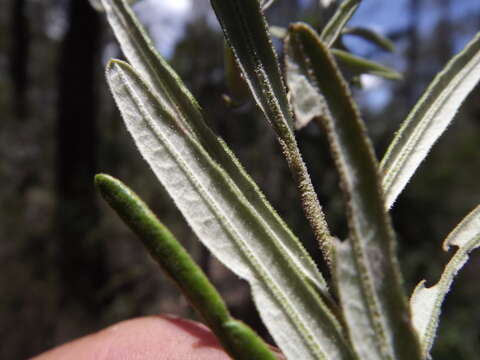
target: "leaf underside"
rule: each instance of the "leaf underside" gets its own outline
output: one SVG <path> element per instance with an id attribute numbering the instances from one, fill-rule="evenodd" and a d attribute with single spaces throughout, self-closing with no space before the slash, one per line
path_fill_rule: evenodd
<path id="1" fill-rule="evenodd" d="M 385 195 L 387 209 L 391 207 L 432 147 L 454 118 L 462 103 L 480 79 L 480 32 L 470 42 L 463 51 L 456 55 L 434 79 L 408 116 L 397 133 L 382 160 L 380 167 L 383 179 L 382 183 Z"/>
<path id="2" fill-rule="evenodd" d="M 342 182 L 348 210 L 349 238 L 348 242 L 336 241 L 334 274 L 351 341 L 360 359 L 390 359 L 420 359 L 420 347 L 416 335 L 410 322 L 409 309 L 401 284 L 401 279 L 395 255 L 395 241 L 389 218 L 385 211 L 376 162 L 366 131 L 348 89 L 326 44 L 322 43 L 313 30 L 304 24 L 295 24 L 290 27 L 285 48 L 290 61 L 295 62 L 305 78 L 324 100 L 328 111 L 320 118 L 327 133 L 332 151 Z"/>
<path id="3" fill-rule="evenodd" d="M 204 121 L 199 105 L 168 64 L 156 51 L 125 0 L 100 0 L 128 60 L 133 66 L 117 61 L 111 62 L 107 70 L 108 81 L 126 124 L 140 151 L 202 242 L 225 264 L 239 276 L 249 282 L 260 315 L 286 356 L 293 359 L 424 359 L 430 350 L 438 323 L 441 305 L 455 275 L 467 261 L 469 253 L 480 245 L 480 211 L 478 207 L 461 222 L 445 241 L 445 247 L 455 244 L 458 248 L 435 287 L 427 288 L 421 281 L 412 296 L 410 306 L 416 333 L 411 324 L 409 308 L 404 296 L 395 255 L 395 239 L 385 207 L 390 208 L 432 146 L 451 121 L 462 102 L 480 79 L 480 33 L 437 76 L 405 121 L 380 164 L 384 183 L 379 182 L 377 164 L 363 124 L 348 89 L 331 54 L 341 61 L 345 56 L 329 50 L 361 1 L 345 1 L 320 37 L 305 25 L 296 25 L 290 28 L 286 44 L 287 79 L 291 91 L 302 95 L 293 105 L 299 121 L 295 125 L 298 129 L 314 117 L 320 120 L 327 131 L 347 200 L 349 231 L 349 241 L 334 241 L 334 274 L 348 330 L 346 334 L 327 304 L 330 300 L 326 283 L 308 254 L 277 214 L 222 140 L 212 133 Z M 279 136 L 282 145 L 291 157 L 299 153 L 293 134 L 293 117 L 265 20 L 261 15 L 260 6 L 268 7 L 274 1 L 240 0 L 211 0 L 246 81 L 257 103 Z M 363 66 L 382 76 L 397 76 L 374 62 Z M 346 339 L 347 335 L 355 350 L 354 355 Z M 420 335 L 421 347 L 415 333 Z"/>
<path id="4" fill-rule="evenodd" d="M 395 52 L 395 47 L 392 41 L 373 30 L 367 28 L 359 27 L 350 27 L 348 28 L 344 28 L 342 32 L 343 35 L 350 35 L 359 37 L 369 42 L 386 51 L 391 52 Z"/>
<path id="5" fill-rule="evenodd" d="M 340 50 L 336 49 L 332 49 L 332 53 L 340 65 L 344 65 L 347 69 L 355 75 L 365 74 L 369 74 L 379 76 L 387 79 L 394 80 L 398 80 L 402 79 L 402 75 L 399 73 L 385 66 L 379 64 L 373 61 L 368 60 L 351 54 L 345 51 Z"/>
<path id="6" fill-rule="evenodd" d="M 128 64 L 114 60 L 107 70 L 107 77 L 115 99 L 127 126 L 141 153 L 171 196 L 193 230 L 206 246 L 235 273 L 249 282 L 258 309 L 262 318 L 286 356 L 301 354 L 302 359 L 326 359 L 330 356 L 337 359 L 348 359 L 348 348 L 345 343 L 340 325 L 317 292 L 310 284 L 272 233 L 225 171 L 215 163 L 194 137 L 177 124 L 175 117 L 153 94 L 152 90 Z"/>
<path id="7" fill-rule="evenodd" d="M 470 252 L 480 247 L 480 204 L 461 221 L 453 231 L 448 236 L 444 242 L 444 250 L 448 251 L 451 246 L 457 247 L 456 252 L 446 266 L 438 282 L 433 286 L 427 288 L 424 280 L 419 283 L 412 294 L 410 301 L 414 325 L 420 337 L 425 358 L 427 358 L 434 341 L 441 311 L 441 306 L 452 285 L 454 278 L 461 269 L 468 261 Z"/>
<path id="8" fill-rule="evenodd" d="M 256 184 L 246 172 L 238 160 L 222 139 L 215 135 L 206 124 L 201 113 L 200 108 L 192 95 L 177 75 L 164 59 L 160 56 L 130 9 L 123 1 L 104 0 L 108 19 L 127 58 L 132 65 L 155 91 L 163 105 L 175 114 L 179 126 L 189 131 L 190 135 L 200 142 L 212 158 L 221 165 L 255 209 L 260 217 L 264 219 L 265 226 L 270 227 L 270 231 L 275 234 L 284 250 L 289 253 L 299 270 L 315 285 L 324 296 L 328 296 L 328 291 L 326 283 L 313 261 L 301 244 L 268 202 Z"/>
<path id="9" fill-rule="evenodd" d="M 258 105 L 278 134 L 291 131 L 293 125 L 293 121 L 277 59 L 268 32 L 268 28 L 265 20 L 261 14 L 258 0 L 212 0 L 211 2 L 223 29 L 227 40 L 230 45 L 247 82 Z"/>
<path id="10" fill-rule="evenodd" d="M 231 48 L 239 67 L 255 101 L 276 133 L 283 153 L 287 161 L 298 190 L 304 212 L 326 261 L 330 264 L 330 254 L 331 238 L 327 223 L 296 141 L 293 129 L 293 116 L 287 96 L 285 86 L 280 71 L 280 66 L 270 38 L 268 25 L 260 7 L 258 0 L 211 0 L 212 5 L 223 30 L 225 37 Z"/>
<path id="11" fill-rule="evenodd" d="M 326 25 L 320 35 L 321 41 L 325 43 L 329 48 L 333 45 L 340 35 L 345 26 L 354 14 L 360 4 L 361 0 L 345 0 L 339 7 L 335 13 Z"/>
<path id="12" fill-rule="evenodd" d="M 288 56 L 285 55 L 287 84 L 289 89 L 289 99 L 295 114 L 295 128 L 298 130 L 304 127 L 314 118 L 323 116 L 324 107 L 323 103 L 322 96 L 315 96 L 314 92 L 310 91 L 308 83 L 302 80 L 303 76 L 297 76 L 298 72 L 293 63 L 288 61 Z M 372 61 L 359 57 L 338 49 L 331 49 L 340 65 L 352 73 L 352 75 L 369 74 L 382 77 L 393 80 L 401 79 L 403 77 L 399 73 L 389 68 Z M 347 0 L 340 5 L 335 13 L 330 19 L 319 36 L 320 40 L 330 48 L 332 47 L 342 33 L 346 31 L 345 26 L 354 14 L 360 4 L 361 0 Z M 275 31 L 275 34 L 284 37 L 283 32 Z M 377 36 L 374 40 L 381 41 L 381 37 Z M 354 32 L 359 28 L 355 28 L 351 30 Z M 385 45 L 385 40 L 381 45 Z"/>
<path id="13" fill-rule="evenodd" d="M 95 177 L 95 183 L 103 197 L 124 221 L 139 237 L 152 256 L 164 271 L 174 282 L 212 330 L 226 351 L 235 359 L 240 360 L 253 358 L 260 360 L 273 360 L 277 358 L 262 339 L 249 327 L 231 316 L 223 300 L 204 273 L 173 235 L 156 217 L 148 207 L 135 193 L 119 180 L 104 174 L 100 174 Z"/>

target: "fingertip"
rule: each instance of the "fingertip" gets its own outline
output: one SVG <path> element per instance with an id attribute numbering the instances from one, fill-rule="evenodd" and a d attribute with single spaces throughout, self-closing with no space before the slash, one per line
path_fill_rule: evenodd
<path id="1" fill-rule="evenodd" d="M 120 322 L 101 331 L 66 344 L 38 356 L 33 360 L 53 360 L 66 359 L 81 360 L 85 359 L 108 360 L 152 360 L 171 359 L 194 360 L 225 360 L 229 358 L 221 348 L 217 340 L 208 328 L 199 323 L 166 315 L 168 316 L 153 316 L 138 318 Z"/>

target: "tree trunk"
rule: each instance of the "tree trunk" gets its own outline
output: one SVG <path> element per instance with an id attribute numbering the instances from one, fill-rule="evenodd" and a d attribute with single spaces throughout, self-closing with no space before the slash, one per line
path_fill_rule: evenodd
<path id="1" fill-rule="evenodd" d="M 408 10 L 409 24 L 407 32 L 408 45 L 407 54 L 407 59 L 408 65 L 405 76 L 405 84 L 403 90 L 407 108 L 411 108 L 416 103 L 418 96 L 418 81 L 416 80 L 418 69 L 419 41 L 418 36 L 419 18 L 421 6 L 421 0 L 410 0 L 408 6 Z"/>
<path id="2" fill-rule="evenodd" d="M 28 115 L 27 108 L 26 93 L 28 77 L 28 61 L 30 37 L 29 34 L 28 19 L 26 13 L 26 9 L 27 5 L 25 0 L 11 0 L 10 24 L 11 42 L 9 53 L 9 71 L 11 78 L 13 90 L 13 101 L 14 113 L 17 118 L 21 120 L 25 119 Z"/>
<path id="3" fill-rule="evenodd" d="M 438 39 L 437 48 L 438 53 L 440 62 L 442 67 L 449 61 L 452 56 L 453 52 L 453 40 L 455 37 L 451 19 L 452 15 L 452 4 L 450 0 L 441 0 L 439 4 L 441 15 L 441 19 L 438 25 L 437 30 L 437 35 L 436 39 Z"/>
<path id="4" fill-rule="evenodd" d="M 99 310 L 95 294 L 102 286 L 106 278 L 104 255 L 104 247 L 88 235 L 97 222 L 96 195 L 93 183 L 93 177 L 96 171 L 96 147 L 97 141 L 96 126 L 97 106 L 95 93 L 96 71 L 99 65 L 100 23 L 99 15 L 92 9 L 87 0 L 71 0 L 69 4 L 69 25 L 61 49 L 59 69 L 58 121 L 57 128 L 57 224 L 59 243 L 57 256 L 60 275 L 64 292 L 63 300 L 77 299 L 93 311 Z"/>

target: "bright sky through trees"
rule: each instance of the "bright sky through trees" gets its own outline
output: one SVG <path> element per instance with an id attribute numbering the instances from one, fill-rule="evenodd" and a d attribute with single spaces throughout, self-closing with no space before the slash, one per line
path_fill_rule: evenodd
<path id="1" fill-rule="evenodd" d="M 202 0 L 141 0 L 134 6 L 144 24 L 146 24 L 161 54 L 167 57 L 171 56 L 176 43 L 183 35 L 185 24 L 194 17 Z M 409 0 L 386 1 L 382 0 L 364 0 L 351 22 L 351 26 L 362 26 L 370 28 L 384 35 L 402 31 L 409 26 L 408 8 Z M 380 109 L 389 101 L 391 93 L 388 81 L 371 76 L 362 77 L 365 92 L 361 97 L 371 109 Z M 423 0 L 422 5 L 426 11 L 421 12 L 422 16 L 419 20 L 419 30 L 421 36 L 428 36 L 442 17 L 436 0 Z M 451 10 L 452 20 L 464 16 L 467 12 L 479 14 L 480 2 L 469 0 L 456 0 Z M 352 48 L 354 52 L 367 57 L 372 54 L 373 48 L 365 42 L 352 37 L 346 39 L 346 43 Z M 380 54 L 379 62 L 383 62 L 399 71 L 403 71 L 404 63 L 397 55 L 403 49 L 398 49 L 396 54 L 391 55 L 385 54 Z M 454 48 L 459 51 L 471 37 L 459 34 L 455 38 Z M 301 5 L 306 8 L 315 0 L 300 0 Z M 467 33 L 471 36 L 471 30 Z M 197 3 L 192 7 L 194 1 Z"/>

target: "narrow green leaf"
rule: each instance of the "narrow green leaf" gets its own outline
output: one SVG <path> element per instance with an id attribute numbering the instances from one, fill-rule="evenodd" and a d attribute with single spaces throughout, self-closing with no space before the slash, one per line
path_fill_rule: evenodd
<path id="1" fill-rule="evenodd" d="M 176 284 L 195 310 L 200 314 L 215 334 L 227 352 L 235 359 L 241 360 L 249 358 L 271 360 L 275 360 L 276 357 L 265 343 L 245 324 L 232 318 L 223 300 L 203 272 L 173 235 L 156 217 L 148 207 L 135 193 L 119 180 L 103 173 L 95 176 L 95 182 L 103 197 L 127 224 L 140 238 L 147 249 L 163 270 Z"/>
<path id="2" fill-rule="evenodd" d="M 259 313 L 286 357 L 298 356 L 303 359 L 350 359 L 349 347 L 345 344 L 341 326 L 310 282 L 298 268 L 289 253 L 258 215 L 253 207 L 239 190 L 225 171 L 215 162 L 189 132 L 178 125 L 174 114 L 154 96 L 152 90 L 128 64 L 114 60 L 107 68 L 107 77 L 112 91 L 126 124 L 140 151 L 168 192 L 187 221 L 199 238 L 215 256 L 239 276 L 249 282 Z"/>
<path id="3" fill-rule="evenodd" d="M 336 49 L 332 49 L 332 52 L 339 64 L 344 66 L 355 75 L 365 74 L 369 74 L 379 76 L 387 79 L 394 80 L 401 80 L 403 75 L 389 68 L 372 61 L 353 55 L 345 51 L 340 50 Z"/>
<path id="4" fill-rule="evenodd" d="M 257 104 L 277 134 L 282 150 L 290 168 L 299 192 L 305 214 L 327 262 L 330 263 L 330 254 L 331 238 L 327 223 L 306 167 L 301 156 L 293 131 L 293 115 L 288 100 L 278 61 L 270 39 L 268 25 L 262 13 L 258 0 L 211 0 L 212 5 L 219 20 L 227 41 L 232 49 L 238 64 Z"/>
<path id="5" fill-rule="evenodd" d="M 299 66 L 298 62 L 291 58 L 287 52 L 285 52 L 286 79 L 289 90 L 290 102 L 293 108 L 295 115 L 295 128 L 298 130 L 306 126 L 313 118 L 325 116 L 327 110 L 323 96 L 318 95 L 318 90 L 313 87 L 311 83 L 304 75 L 304 71 Z M 332 48 L 332 52 L 339 64 L 343 66 L 355 75 L 366 74 L 370 74 L 383 77 L 388 79 L 397 80 L 402 78 L 401 74 L 379 64 L 353 55 L 345 51 Z"/>
<path id="6" fill-rule="evenodd" d="M 320 37 L 321 41 L 325 43 L 327 47 L 331 47 L 338 38 L 346 24 L 351 18 L 360 4 L 361 0 L 345 0 L 339 7 L 335 13 L 326 25 L 321 33 Z"/>
<path id="7" fill-rule="evenodd" d="M 189 131 L 196 141 L 200 142 L 214 160 L 224 168 L 261 218 L 264 220 L 264 225 L 269 227 L 271 232 L 275 234 L 284 250 L 289 253 L 297 268 L 316 285 L 323 296 L 328 297 L 328 291 L 326 283 L 313 261 L 302 245 L 268 202 L 256 184 L 247 173 L 238 160 L 221 138 L 216 136 L 206 124 L 201 113 L 200 108 L 194 98 L 175 72 L 154 48 L 150 40 L 125 1 L 121 0 L 103 0 L 107 13 L 108 20 L 114 31 L 126 57 L 147 83 L 153 89 L 164 106 L 174 113 L 178 126 Z"/>
<path id="8" fill-rule="evenodd" d="M 184 126 L 193 133 L 194 131 L 192 127 L 200 128 L 204 128 L 200 107 L 193 96 L 175 72 L 169 65 L 166 60 L 159 55 L 150 39 L 132 11 L 126 0 L 101 0 L 103 5 L 106 10 L 107 18 L 121 47 L 124 54 L 128 60 L 157 93 L 162 95 L 160 99 L 170 110 L 175 112 Z M 189 123 L 184 119 L 189 119 Z"/>
<path id="9" fill-rule="evenodd" d="M 304 75 L 318 91 L 319 96 L 323 96 L 328 109 L 328 115 L 321 118 L 323 125 L 326 130 L 336 165 L 340 176 L 348 210 L 349 242 L 343 243 L 337 241 L 335 246 L 334 273 L 350 337 L 360 359 L 401 359 L 406 360 L 421 359 L 420 345 L 410 321 L 408 302 L 404 294 L 395 253 L 395 240 L 389 217 L 385 210 L 374 153 L 363 123 L 349 91 L 348 86 L 342 77 L 332 56 L 327 47 L 310 27 L 304 24 L 295 24 L 290 27 L 285 50 L 303 71 Z"/>
<path id="10" fill-rule="evenodd" d="M 383 36 L 379 33 L 373 30 L 361 27 L 350 27 L 348 28 L 344 28 L 342 32 L 343 35 L 351 35 L 359 37 L 373 44 L 386 51 L 391 52 L 395 52 L 395 47 L 392 41 L 386 37 Z"/>
<path id="11" fill-rule="evenodd" d="M 414 325 L 420 337 L 425 358 L 427 358 L 434 341 L 441 311 L 441 306 L 452 285 L 454 278 L 461 269 L 468 261 L 470 252 L 480 247 L 480 204 L 470 214 L 466 216 L 448 236 L 442 245 L 447 252 L 452 245 L 458 247 L 454 255 L 446 266 L 437 284 L 428 288 L 425 285 L 425 280 L 421 281 L 415 289 L 411 297 L 410 303 L 412 311 Z"/>
<path id="12" fill-rule="evenodd" d="M 391 207 L 432 147 L 454 118 L 459 107 L 480 79 L 480 32 L 460 53 L 455 56 L 435 78 L 403 123 L 389 147 L 381 162 L 381 171 L 383 178 L 383 187 L 385 194 L 387 208 Z"/>
<path id="13" fill-rule="evenodd" d="M 264 113 L 271 124 L 276 130 L 277 134 L 282 137 L 286 133 L 292 132 L 293 121 L 280 71 L 279 64 L 269 36 L 268 26 L 262 14 L 258 0 L 211 0 L 212 5 L 224 31 L 226 39 L 230 45 L 247 82 L 258 105 Z"/>

